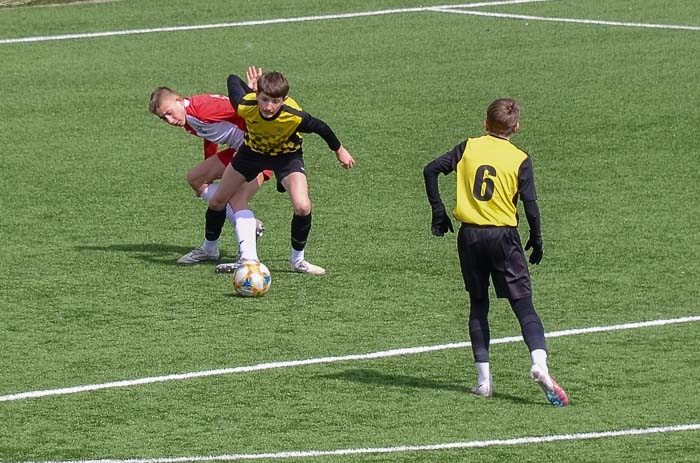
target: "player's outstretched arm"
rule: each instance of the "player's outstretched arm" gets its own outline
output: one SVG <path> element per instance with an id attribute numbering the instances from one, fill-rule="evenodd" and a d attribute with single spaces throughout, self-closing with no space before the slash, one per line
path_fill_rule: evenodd
<path id="1" fill-rule="evenodd" d="M 348 169 L 354 166 L 355 161 L 351 154 L 344 148 L 331 128 L 323 121 L 314 117 L 309 114 L 304 112 L 302 117 L 302 121 L 297 130 L 306 133 L 315 133 L 322 137 L 330 149 L 335 152 L 338 160 L 341 164 L 343 168 Z"/>

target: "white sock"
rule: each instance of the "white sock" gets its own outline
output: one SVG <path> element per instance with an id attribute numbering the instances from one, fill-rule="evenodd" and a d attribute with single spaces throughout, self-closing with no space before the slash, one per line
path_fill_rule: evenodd
<path id="1" fill-rule="evenodd" d="M 218 241 L 219 240 L 211 241 L 205 239 L 204 244 L 203 242 L 202 248 L 206 253 L 211 255 L 214 254 L 218 253 L 219 250 Z"/>
<path id="2" fill-rule="evenodd" d="M 256 220 L 252 210 L 241 210 L 233 214 L 236 233 L 238 238 L 240 257 L 244 260 L 259 260 L 258 258 L 256 246 Z"/>
<path id="3" fill-rule="evenodd" d="M 203 199 L 208 203 L 209 203 L 214 195 L 215 192 L 218 187 L 218 184 L 214 183 L 212 183 L 207 185 L 207 186 L 202 192 L 200 196 Z"/>
<path id="4" fill-rule="evenodd" d="M 226 214 L 227 220 L 231 223 L 235 230 L 236 223 L 235 220 L 235 213 L 231 207 L 229 203 L 226 206 Z"/>
<path id="5" fill-rule="evenodd" d="M 304 260 L 304 251 L 303 249 L 299 251 L 298 251 L 292 248 L 290 260 L 291 260 L 292 264 L 294 264 L 303 260 Z"/>
<path id="6" fill-rule="evenodd" d="M 477 373 L 478 377 L 477 384 L 478 385 L 484 384 L 489 382 L 490 374 L 490 367 L 489 362 L 476 362 Z"/>
<path id="7" fill-rule="evenodd" d="M 530 352 L 532 363 L 533 365 L 537 365 L 542 368 L 544 372 L 548 374 L 547 359 L 547 354 L 546 350 L 542 349 L 536 349 Z"/>

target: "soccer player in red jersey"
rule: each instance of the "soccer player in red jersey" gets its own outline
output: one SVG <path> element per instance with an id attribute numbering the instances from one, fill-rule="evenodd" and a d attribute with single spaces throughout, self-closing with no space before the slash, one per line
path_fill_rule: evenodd
<path id="1" fill-rule="evenodd" d="M 243 142 L 246 128 L 245 121 L 238 116 L 227 97 L 213 94 L 203 94 L 185 97 L 166 87 L 160 87 L 155 89 L 151 96 L 149 110 L 170 125 L 184 128 L 188 132 L 203 139 L 204 160 L 187 173 L 187 180 L 198 196 L 209 202 L 212 198 L 218 186 L 214 181 L 220 178 Z M 264 171 L 251 181 L 245 184 L 230 200 L 227 206 L 227 218 L 234 225 L 239 242 L 240 259 L 257 259 L 255 240 L 264 230 L 263 223 L 256 219 L 250 208 L 249 203 L 264 181 L 271 177 L 271 171 Z M 218 237 L 209 236 L 205 233 L 204 243 L 176 261 L 181 264 L 191 264 L 219 259 L 219 250 Z M 228 147 L 219 152 L 219 145 L 224 145 Z"/>

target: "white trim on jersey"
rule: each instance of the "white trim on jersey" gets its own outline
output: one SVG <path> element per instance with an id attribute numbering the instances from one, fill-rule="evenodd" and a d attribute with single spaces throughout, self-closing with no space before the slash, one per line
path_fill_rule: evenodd
<path id="1" fill-rule="evenodd" d="M 186 118 L 188 125 L 195 131 L 197 136 L 214 143 L 227 145 L 237 150 L 243 143 L 245 132 L 232 123 L 227 121 L 209 122 L 204 122 L 193 116 L 187 115 Z"/>

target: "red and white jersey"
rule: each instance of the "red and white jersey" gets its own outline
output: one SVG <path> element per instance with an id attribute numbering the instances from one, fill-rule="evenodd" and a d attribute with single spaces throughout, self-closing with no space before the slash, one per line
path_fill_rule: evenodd
<path id="1" fill-rule="evenodd" d="M 228 97 L 220 95 L 208 94 L 202 94 L 184 98 L 184 104 L 186 111 L 186 121 L 185 130 L 199 137 L 204 139 L 204 145 L 205 157 L 215 154 L 219 144 L 227 145 L 237 150 L 243 142 L 246 128 L 244 120 L 237 115 Z"/>

